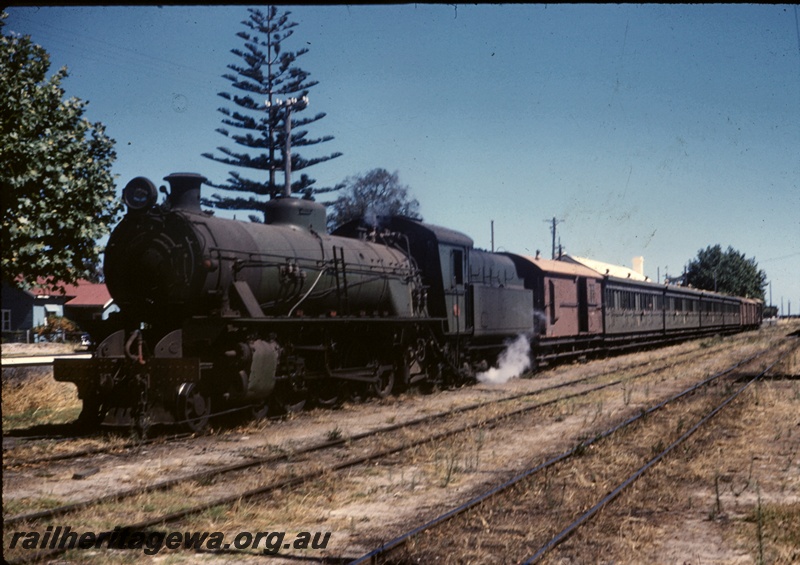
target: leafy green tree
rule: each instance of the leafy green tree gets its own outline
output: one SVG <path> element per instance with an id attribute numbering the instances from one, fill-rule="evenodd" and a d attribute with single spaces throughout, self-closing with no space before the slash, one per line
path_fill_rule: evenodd
<path id="1" fill-rule="evenodd" d="M 222 156 L 204 152 L 204 157 L 235 167 L 250 169 L 258 173 L 254 178 L 248 178 L 236 171 L 230 171 L 226 184 L 211 184 L 215 188 L 233 193 L 237 196 L 212 195 L 204 204 L 223 209 L 263 211 L 266 200 L 280 196 L 286 180 L 278 184 L 275 173 L 285 171 L 286 121 L 286 105 L 278 103 L 292 98 L 299 101 L 291 106 L 291 171 L 295 172 L 340 156 L 341 152 L 310 159 L 301 157 L 296 149 L 332 140 L 332 135 L 311 139 L 303 128 L 325 117 L 325 112 L 304 118 L 300 115 L 308 106 L 302 100 L 318 82 L 309 80 L 309 73 L 295 65 L 298 58 L 309 51 L 305 48 L 295 51 L 284 50 L 284 44 L 292 35 L 297 24 L 288 20 L 290 12 L 280 13 L 276 7 L 270 5 L 265 12 L 249 8 L 250 18 L 242 22 L 248 29 L 237 34 L 244 42 L 244 49 L 233 49 L 232 53 L 241 58 L 244 63 L 227 65 L 232 72 L 222 76 L 244 95 L 238 95 L 222 92 L 218 95 L 239 108 L 232 111 L 224 106 L 217 110 L 224 115 L 223 124 L 242 132 L 233 134 L 225 127 L 215 130 L 246 149 L 242 153 L 223 147 L 217 147 Z M 314 188 L 315 180 L 302 173 L 299 179 L 292 182 L 291 191 L 296 194 L 302 193 L 307 198 L 341 188 Z"/>
<path id="2" fill-rule="evenodd" d="M 73 283 L 82 278 L 91 279 L 97 276 L 100 250 L 95 241 L 108 233 L 120 209 L 110 168 L 116 156 L 113 150 L 114 141 L 106 136 L 102 123 L 92 124 L 82 117 L 86 103 L 76 98 L 63 99 L 65 91 L 59 86 L 68 73 L 65 67 L 48 79 L 49 55 L 41 46 L 33 44 L 29 36 L 5 35 L 5 14 L 0 15 L 0 161 L 0 187 L 3 197 L 3 231 L 2 262 L 3 280 L 12 285 L 29 285 L 41 276 L 52 282 Z"/>
<path id="3" fill-rule="evenodd" d="M 376 168 L 362 175 L 349 176 L 343 183 L 344 187 L 343 192 L 329 207 L 328 220 L 328 226 L 332 229 L 354 219 L 365 218 L 367 222 L 375 222 L 377 216 L 402 215 L 415 219 L 421 220 L 418 201 L 410 197 L 410 191 L 409 187 L 400 183 L 398 172 L 390 173 L 384 168 Z"/>
<path id="4" fill-rule="evenodd" d="M 744 254 L 729 246 L 727 250 L 723 252 L 721 246 L 717 244 L 698 251 L 697 257 L 689 263 L 685 277 L 685 284 L 700 289 L 709 290 L 731 295 L 763 299 L 766 285 L 766 273 L 758 268 L 755 258 L 747 259 Z"/>

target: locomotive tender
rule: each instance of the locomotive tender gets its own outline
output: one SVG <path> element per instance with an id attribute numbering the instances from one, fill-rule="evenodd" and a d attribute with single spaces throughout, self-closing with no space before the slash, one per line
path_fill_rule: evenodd
<path id="1" fill-rule="evenodd" d="M 171 188 L 161 205 L 154 185 L 142 176 L 130 181 L 122 193 L 128 212 L 110 236 L 105 259 L 106 283 L 121 312 L 107 323 L 91 360 L 55 360 L 54 379 L 75 383 L 84 406 L 78 423 L 94 427 L 101 422 L 134 423 L 142 429 L 155 422 L 176 422 L 196 431 L 206 426 L 210 415 L 245 409 L 257 417 L 271 409 L 294 410 L 309 400 L 331 404 L 346 390 L 384 396 L 418 382 L 445 385 L 468 381 L 495 360 L 511 338 L 529 335 L 534 361 L 757 327 L 761 319 L 761 301 L 604 276 L 585 267 L 507 253 L 492 253 L 474 248 L 472 239 L 458 232 L 398 216 L 383 218 L 379 227 L 352 221 L 327 234 L 325 207 L 312 201 L 286 197 L 269 201 L 264 224 L 217 218 L 200 207 L 200 188 L 206 178 L 189 172 L 165 176 Z"/>

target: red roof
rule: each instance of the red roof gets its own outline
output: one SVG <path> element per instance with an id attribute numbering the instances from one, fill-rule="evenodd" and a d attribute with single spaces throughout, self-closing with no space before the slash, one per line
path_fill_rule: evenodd
<path id="1" fill-rule="evenodd" d="M 33 287 L 26 291 L 36 297 L 53 296 L 57 297 L 62 296 L 67 297 L 66 305 L 73 306 L 104 306 L 112 299 L 105 284 L 99 283 L 93 283 L 89 281 L 81 279 L 74 285 L 64 285 L 64 293 L 47 284 L 46 278 L 39 277 Z"/>
<path id="2" fill-rule="evenodd" d="M 93 283 L 86 281 L 79 281 L 77 286 L 73 286 L 75 298 L 69 300 L 66 304 L 70 306 L 104 306 L 112 299 L 105 284 L 99 283 Z"/>

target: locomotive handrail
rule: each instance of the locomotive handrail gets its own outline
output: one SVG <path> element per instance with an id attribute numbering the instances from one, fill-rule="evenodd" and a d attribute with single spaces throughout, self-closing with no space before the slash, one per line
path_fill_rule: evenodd
<path id="1" fill-rule="evenodd" d="M 401 265 L 395 266 L 388 266 L 383 264 L 373 265 L 354 264 L 355 268 L 348 269 L 348 272 L 360 274 L 368 274 L 378 272 L 382 274 L 397 274 L 404 271 L 411 273 L 409 276 L 413 276 L 414 271 L 416 270 L 414 266 L 405 266 Z M 285 258 L 283 262 L 271 261 L 260 261 L 251 259 L 245 260 L 239 259 L 233 260 L 234 264 L 234 270 L 239 271 L 244 268 L 255 267 L 264 267 L 273 266 L 280 267 L 286 265 Z M 330 266 L 331 261 L 321 261 L 315 258 L 296 258 L 298 264 L 304 261 L 312 262 L 316 263 L 318 267 Z"/>
<path id="2" fill-rule="evenodd" d="M 349 284 L 345 289 L 345 293 L 347 293 L 347 288 L 356 287 L 372 283 L 385 277 L 386 274 Z M 327 296 L 340 290 L 336 288 L 328 288 L 312 296 L 318 299 Z M 312 286 L 296 305 L 295 304 L 287 315 L 287 316 L 291 317 L 292 311 L 302 302 L 307 298 L 313 290 L 314 285 Z M 324 271 L 320 272 L 321 277 Z"/>
<path id="3" fill-rule="evenodd" d="M 232 268 L 235 274 L 245 268 L 256 267 L 271 267 L 269 266 L 281 267 L 286 264 L 286 258 L 284 257 L 282 261 L 272 260 L 273 261 L 264 260 L 246 259 L 248 260 L 236 259 L 228 259 L 233 261 L 233 264 Z"/>
<path id="4" fill-rule="evenodd" d="M 371 278 L 348 284 L 348 288 L 356 287 L 372 283 L 379 280 L 384 279 L 391 273 L 383 272 L 371 277 Z M 339 291 L 339 289 L 332 287 L 333 288 L 328 288 L 313 294 L 313 298 L 318 299 Z M 268 309 L 276 306 L 282 303 L 278 300 L 258 304 L 263 309 Z M 326 269 L 323 269 L 320 274 L 331 271 L 330 266 Z M 293 307 L 299 306 L 299 302 Z M 313 284 L 312 287 L 309 291 L 313 290 Z M 305 300 L 307 296 L 302 299 Z M 360 271 L 356 271 L 357 274 Z"/>
<path id="5" fill-rule="evenodd" d="M 324 274 L 331 268 L 329 267 L 321 268 L 319 273 L 317 277 L 314 282 L 309 289 L 292 308 L 288 312 L 287 316 L 290 317 L 296 308 L 309 296 L 321 279 L 323 274 Z"/>
<path id="6" fill-rule="evenodd" d="M 346 265 L 344 255 L 344 247 L 339 247 L 341 266 L 341 284 L 343 288 L 344 310 L 345 315 L 350 313 L 349 306 L 349 290 L 346 272 Z M 342 310 L 342 292 L 340 289 L 340 282 L 339 275 L 340 271 L 339 266 L 339 259 L 337 259 L 336 246 L 333 246 L 333 258 L 336 281 L 337 296 L 339 303 L 339 309 Z"/>

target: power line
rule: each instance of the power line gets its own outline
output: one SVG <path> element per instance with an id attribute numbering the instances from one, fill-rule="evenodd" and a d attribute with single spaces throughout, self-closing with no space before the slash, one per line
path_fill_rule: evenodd
<path id="1" fill-rule="evenodd" d="M 159 56 L 83 34 L 44 22 L 34 20 L 20 14 L 14 13 L 13 18 L 23 24 L 26 29 L 23 35 L 29 35 L 34 43 L 44 45 L 50 55 L 57 53 L 60 59 L 64 59 L 71 74 L 79 61 L 111 65 L 132 77 L 143 74 L 156 75 L 168 79 L 191 83 L 199 87 L 208 88 L 210 78 L 220 79 L 219 73 L 211 70 L 188 65 Z"/>
<path id="2" fill-rule="evenodd" d="M 563 219 L 559 220 L 554 217 L 551 219 L 547 219 L 543 220 L 543 221 L 551 224 L 552 242 L 552 247 L 551 258 L 556 260 L 556 232 L 558 223 L 563 223 L 564 221 Z"/>
<path id="3" fill-rule="evenodd" d="M 795 252 L 797 253 L 792 253 L 787 255 L 776 257 L 761 260 L 761 263 L 765 263 L 765 262 L 781 260 L 793 257 L 800 255 L 800 252 Z"/>

